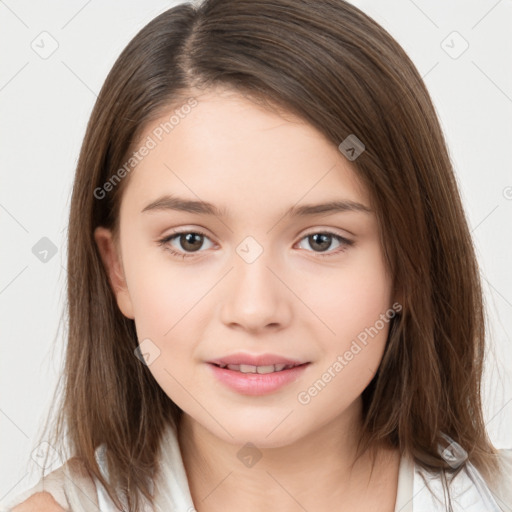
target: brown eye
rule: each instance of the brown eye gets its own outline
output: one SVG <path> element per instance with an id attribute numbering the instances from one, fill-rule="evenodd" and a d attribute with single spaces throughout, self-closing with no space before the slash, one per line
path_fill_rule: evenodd
<path id="1" fill-rule="evenodd" d="M 328 249 L 332 242 L 332 235 L 327 234 L 323 233 L 316 233 L 308 236 L 308 240 L 311 248 L 315 249 L 315 248 L 322 252 Z"/>
<path id="2" fill-rule="evenodd" d="M 188 251 L 196 251 L 202 247 L 203 241 L 203 235 L 196 233 L 190 232 L 192 233 L 181 234 L 177 236 L 180 241 L 180 245 L 183 250 Z"/>
<path id="3" fill-rule="evenodd" d="M 354 242 L 334 233 L 326 232 L 316 232 L 305 236 L 301 241 L 307 240 L 308 245 L 313 250 L 309 252 L 314 252 L 321 256 L 333 256 L 342 252 L 354 244 Z M 329 250 L 333 241 L 337 242 L 339 246 L 335 246 L 333 250 Z"/>
<path id="4" fill-rule="evenodd" d="M 176 232 L 158 241 L 158 244 L 167 250 L 171 252 L 171 254 L 184 258 L 194 256 L 194 253 L 204 252 L 202 250 L 205 240 L 209 241 L 211 247 L 214 245 L 206 234 L 200 232 L 190 231 L 183 231 L 181 232 Z"/>

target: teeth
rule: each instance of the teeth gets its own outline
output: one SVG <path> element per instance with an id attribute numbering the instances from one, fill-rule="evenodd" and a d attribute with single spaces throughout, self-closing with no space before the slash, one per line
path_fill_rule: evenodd
<path id="1" fill-rule="evenodd" d="M 219 366 L 222 368 L 228 368 L 229 370 L 238 371 L 242 373 L 253 373 L 264 374 L 276 372 L 286 369 L 294 367 L 294 365 L 289 365 L 281 364 L 261 366 L 247 365 L 244 364 L 240 365 L 229 364 L 227 365 L 220 364 Z"/>
<path id="2" fill-rule="evenodd" d="M 239 371 L 243 373 L 256 373 L 256 366 L 249 365 L 245 365 L 241 364 L 243 365 L 239 365 Z M 229 368 L 229 365 L 228 366 Z"/>
<path id="3" fill-rule="evenodd" d="M 257 373 L 260 374 L 264 374 L 271 373 L 275 371 L 279 371 L 276 367 L 275 365 L 269 365 L 267 366 L 260 366 L 256 368 Z"/>

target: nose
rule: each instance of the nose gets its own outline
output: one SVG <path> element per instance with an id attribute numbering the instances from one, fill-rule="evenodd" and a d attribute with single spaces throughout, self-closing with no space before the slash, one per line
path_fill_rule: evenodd
<path id="1" fill-rule="evenodd" d="M 281 330 L 290 323 L 292 312 L 291 304 L 292 294 L 283 282 L 283 278 L 264 252 L 254 261 L 249 263 L 235 254 L 233 259 L 234 269 L 229 274 L 226 286 L 223 291 L 221 310 L 221 320 L 227 327 L 242 329 L 254 333 L 272 330 Z"/>

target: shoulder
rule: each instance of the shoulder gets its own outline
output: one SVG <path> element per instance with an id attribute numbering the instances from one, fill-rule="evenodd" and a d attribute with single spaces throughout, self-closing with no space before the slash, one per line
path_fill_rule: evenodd
<path id="1" fill-rule="evenodd" d="M 504 510 L 512 509 L 512 448 L 508 449 L 498 449 L 498 458 L 501 471 L 498 478 L 491 482 L 487 482 L 492 493 L 500 505 L 505 505 L 510 508 Z"/>
<path id="2" fill-rule="evenodd" d="M 26 500 L 12 509 L 12 512 L 62 512 L 66 510 L 58 504 L 50 493 L 45 491 L 46 492 L 38 492 L 34 494 Z"/>
<path id="3" fill-rule="evenodd" d="M 465 464 L 463 469 L 448 479 L 449 494 L 451 503 L 456 505 L 455 510 L 464 510 L 507 511 L 512 510 L 512 489 L 510 485 L 512 478 L 512 449 L 499 449 L 497 455 L 500 471 L 492 481 L 485 479 L 475 466 L 470 463 Z M 446 510 L 447 499 L 442 478 L 440 472 L 431 473 L 418 466 L 415 467 L 414 487 L 412 495 L 414 499 L 413 509 L 428 510 L 432 512 Z"/>
<path id="4" fill-rule="evenodd" d="M 73 457 L 56 469 L 40 479 L 36 485 L 25 491 L 11 498 L 4 501 L 0 504 L 0 512 L 61 511 L 70 511 L 85 501 L 95 504 L 98 502 L 95 481 L 88 472 L 80 459 Z"/>

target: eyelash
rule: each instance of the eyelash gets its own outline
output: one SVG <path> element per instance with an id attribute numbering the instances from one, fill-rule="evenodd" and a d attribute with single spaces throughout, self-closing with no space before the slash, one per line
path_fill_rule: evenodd
<path id="1" fill-rule="evenodd" d="M 197 234 L 209 238 L 208 235 L 200 230 L 185 230 L 183 231 L 177 231 L 170 234 L 162 239 L 158 240 L 158 245 L 169 251 L 174 256 L 184 259 L 196 256 L 196 253 L 185 253 L 174 250 L 171 246 L 167 245 L 173 239 L 185 234 Z M 345 238 L 335 233 L 328 231 L 315 231 L 304 235 L 301 239 L 301 241 L 306 238 L 315 234 L 323 234 L 331 236 L 342 244 L 338 249 L 332 252 L 326 253 L 311 251 L 321 257 L 329 257 L 337 255 L 345 251 L 349 247 L 353 245 L 354 241 Z"/>

